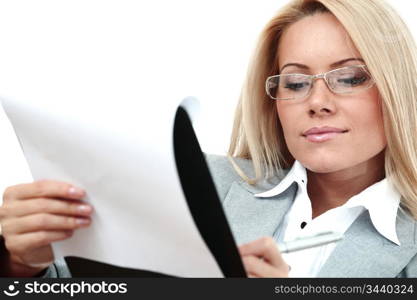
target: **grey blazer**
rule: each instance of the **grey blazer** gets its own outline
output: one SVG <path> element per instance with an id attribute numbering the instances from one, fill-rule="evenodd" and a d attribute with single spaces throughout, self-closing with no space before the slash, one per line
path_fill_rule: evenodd
<path id="1" fill-rule="evenodd" d="M 336 247 L 319 272 L 317 277 L 417 277 L 417 221 L 408 216 L 400 209 L 397 216 L 397 233 L 401 246 L 396 245 L 377 232 L 373 226 L 368 212 L 364 211 L 347 230 L 344 238 Z M 226 157 L 222 156 L 208 155 L 206 158 L 229 223 L 236 241 L 239 244 L 251 241 L 264 236 L 272 236 L 280 224 L 295 198 L 297 188 L 296 184 L 291 185 L 286 191 L 278 196 L 267 198 L 255 198 L 254 194 L 267 190 L 278 184 L 282 178 L 276 177 L 252 186 L 248 184 L 239 177 Z M 69 277 L 70 273 L 63 260 L 57 260 L 46 272 L 45 277 Z M 248 176 L 254 175 L 250 160 L 234 159 Z"/>

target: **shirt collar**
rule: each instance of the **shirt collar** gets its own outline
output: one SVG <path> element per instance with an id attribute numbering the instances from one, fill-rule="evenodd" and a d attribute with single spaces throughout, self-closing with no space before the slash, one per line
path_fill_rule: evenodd
<path id="1" fill-rule="evenodd" d="M 370 217 L 373 224 L 378 232 L 390 240 L 398 245 L 401 245 L 396 232 L 396 224 L 397 212 L 399 207 L 401 196 L 397 190 L 387 178 L 384 179 L 370 186 L 358 194 L 350 198 L 343 206 L 348 207 L 364 206 L 369 211 Z"/>
<path id="2" fill-rule="evenodd" d="M 345 204 L 341 206 L 347 208 L 361 206 L 365 207 L 369 212 L 372 223 L 378 232 L 385 237 L 400 246 L 400 243 L 396 231 L 396 219 L 401 197 L 399 193 L 389 180 L 386 178 L 370 186 L 358 194 L 350 198 Z M 302 166 L 300 162 L 296 160 L 291 169 L 287 174 L 276 186 L 269 190 L 254 195 L 255 197 L 266 198 L 275 196 L 281 194 L 291 186 L 295 182 L 297 183 L 302 192 L 307 193 L 307 176 L 306 169 Z"/>
<path id="3" fill-rule="evenodd" d="M 271 189 L 264 192 L 260 193 L 254 195 L 255 197 L 266 198 L 275 196 L 280 194 L 286 190 L 290 187 L 292 183 L 296 182 L 302 188 L 306 188 L 307 184 L 307 175 L 306 170 L 301 164 L 301 163 L 296 160 L 293 165 L 291 169 L 287 174 L 276 186 Z"/>

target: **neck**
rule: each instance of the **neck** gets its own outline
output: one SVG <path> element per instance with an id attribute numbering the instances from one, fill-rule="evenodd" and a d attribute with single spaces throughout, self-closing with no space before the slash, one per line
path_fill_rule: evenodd
<path id="1" fill-rule="evenodd" d="M 307 170 L 308 183 L 307 188 L 309 196 L 311 200 L 313 213 L 312 217 L 314 218 L 328 210 L 342 205 L 348 201 L 353 196 L 359 193 L 373 184 L 381 180 L 385 177 L 384 164 L 384 151 L 367 161 L 347 169 L 345 169 L 329 173 L 315 173 Z"/>

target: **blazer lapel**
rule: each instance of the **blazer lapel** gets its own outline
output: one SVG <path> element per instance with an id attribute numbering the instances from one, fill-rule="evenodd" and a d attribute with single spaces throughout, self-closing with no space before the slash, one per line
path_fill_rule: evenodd
<path id="1" fill-rule="evenodd" d="M 376 231 L 371 221 L 368 211 L 364 211 L 345 233 L 344 239 L 340 241 L 332 253 L 319 272 L 316 277 L 396 277 L 417 252 L 416 241 L 416 222 L 403 214 L 399 212 L 397 216 L 397 234 L 401 244 L 400 247 L 390 241 Z"/>
<path id="2" fill-rule="evenodd" d="M 296 182 L 292 185 L 283 193 L 278 196 L 267 198 L 255 198 L 254 194 L 264 191 L 268 188 L 264 186 L 252 186 L 243 182 L 234 182 L 231 187 L 223 203 L 224 208 L 227 218 L 232 229 L 233 234 L 238 245 L 249 242 L 264 236 L 272 236 L 290 207 L 295 197 L 297 187 Z"/>

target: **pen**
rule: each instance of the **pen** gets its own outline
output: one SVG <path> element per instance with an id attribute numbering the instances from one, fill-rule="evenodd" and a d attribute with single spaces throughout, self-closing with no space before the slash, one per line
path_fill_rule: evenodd
<path id="1" fill-rule="evenodd" d="M 326 232 L 320 233 L 316 235 L 305 237 L 299 238 L 292 241 L 277 244 L 278 248 L 281 253 L 288 253 L 297 251 L 305 249 L 319 246 L 338 241 L 344 238 L 342 233 L 328 231 L 330 232 Z"/>

